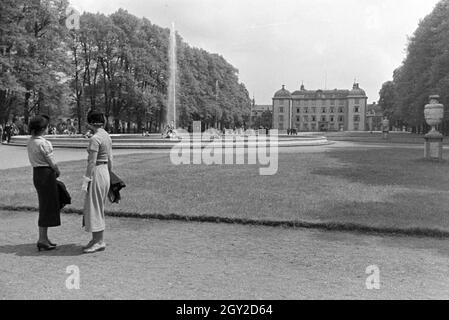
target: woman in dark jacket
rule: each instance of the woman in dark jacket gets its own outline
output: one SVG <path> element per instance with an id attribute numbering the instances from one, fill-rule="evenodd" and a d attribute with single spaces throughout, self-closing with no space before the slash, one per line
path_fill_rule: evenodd
<path id="1" fill-rule="evenodd" d="M 36 116 L 30 121 L 29 128 L 31 135 L 32 135 L 27 144 L 28 154 L 30 162 L 33 168 L 33 179 L 34 185 L 37 191 L 39 203 L 39 218 L 38 222 L 39 230 L 39 239 L 37 245 L 39 251 L 44 250 L 46 251 L 55 249 L 56 245 L 49 240 L 48 235 L 48 227 L 56 227 L 61 225 L 60 216 L 60 207 L 57 183 L 56 179 L 60 176 L 60 172 L 54 157 L 53 148 L 50 142 L 43 137 L 48 133 L 49 118 L 45 116 Z"/>

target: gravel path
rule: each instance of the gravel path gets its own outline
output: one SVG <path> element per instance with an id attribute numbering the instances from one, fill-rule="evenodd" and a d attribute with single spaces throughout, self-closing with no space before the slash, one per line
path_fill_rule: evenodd
<path id="1" fill-rule="evenodd" d="M 0 144 L 0 170 L 5 169 L 17 168 L 30 166 L 28 158 L 27 151 L 25 147 L 12 146 L 4 145 Z M 87 153 L 85 149 L 72 149 L 66 148 L 62 149 L 56 148 L 55 150 L 56 160 L 59 162 L 63 162 L 81 160 L 87 160 Z M 160 153 L 165 151 L 153 150 L 128 150 L 118 149 L 113 151 L 115 156 L 121 155 L 143 153 Z"/>
<path id="2" fill-rule="evenodd" d="M 338 141 L 331 145 L 321 146 L 287 147 L 279 148 L 279 152 L 284 153 L 311 153 L 324 152 L 342 148 L 353 149 L 390 148 L 397 148 L 418 149 L 424 147 L 420 145 L 400 144 L 375 144 L 367 143 L 367 144 L 352 142 Z M 26 148 L 22 147 L 4 145 L 0 144 L 0 170 L 24 167 L 30 166 L 27 154 Z M 55 148 L 56 161 L 63 162 L 81 160 L 87 159 L 87 152 L 83 149 Z M 170 152 L 170 150 L 135 149 L 115 149 L 113 151 L 115 156 L 133 154 L 149 153 L 154 154 L 166 154 Z M 449 149 L 446 145 L 443 149 Z"/>
<path id="3" fill-rule="evenodd" d="M 51 231 L 51 238 L 61 245 L 58 250 L 47 253 L 38 253 L 35 247 L 36 236 L 35 224 L 37 213 L 0 212 L 0 299 L 355 299 L 449 299 L 449 241 L 420 238 L 367 236 L 356 234 L 231 225 L 167 222 L 132 219 L 109 218 L 106 236 L 108 247 L 105 252 L 82 256 L 80 246 L 87 242 L 89 235 L 80 229 L 81 216 L 63 215 L 63 227 Z M 80 267 L 80 290 L 68 290 L 65 285 L 67 277 L 66 268 L 72 264 Z M 367 277 L 366 268 L 371 265 L 377 265 L 380 270 L 380 290 L 367 290 L 365 283 Z"/>

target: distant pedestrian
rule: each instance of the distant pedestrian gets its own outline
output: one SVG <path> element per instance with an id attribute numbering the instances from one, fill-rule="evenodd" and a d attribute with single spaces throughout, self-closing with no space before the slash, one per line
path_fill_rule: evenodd
<path id="1" fill-rule="evenodd" d="M 11 123 L 8 122 L 5 128 L 5 139 L 9 145 L 11 139 L 12 131 Z"/>
<path id="2" fill-rule="evenodd" d="M 14 136 L 15 136 L 20 134 L 20 130 L 17 124 L 15 123 L 14 122 L 11 126 L 11 135 Z"/>
<path id="3" fill-rule="evenodd" d="M 22 127 L 23 133 L 21 134 L 27 135 L 29 131 L 29 129 L 28 125 L 24 123 Z"/>
<path id="4" fill-rule="evenodd" d="M 48 228 L 53 227 L 57 227 L 61 225 L 60 214 L 60 207 L 57 183 L 56 179 L 61 175 L 57 164 L 55 160 L 52 144 L 42 136 L 48 133 L 49 118 L 44 116 L 36 116 L 30 122 L 29 126 L 31 137 L 28 141 L 27 146 L 29 160 L 33 168 L 33 181 L 38 195 L 39 205 L 39 218 L 38 222 L 39 232 L 39 239 L 37 243 L 37 247 L 39 251 L 43 250 L 46 251 L 55 249 L 56 245 L 49 240 L 48 235 Z"/>

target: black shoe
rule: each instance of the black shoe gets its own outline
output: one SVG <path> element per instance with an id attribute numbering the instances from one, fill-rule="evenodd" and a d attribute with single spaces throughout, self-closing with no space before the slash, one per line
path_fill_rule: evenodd
<path id="1" fill-rule="evenodd" d="M 46 244 L 40 243 L 38 241 L 37 246 L 39 253 L 41 250 L 48 251 L 54 250 L 56 247 L 57 246 L 53 246 L 49 244 Z"/>

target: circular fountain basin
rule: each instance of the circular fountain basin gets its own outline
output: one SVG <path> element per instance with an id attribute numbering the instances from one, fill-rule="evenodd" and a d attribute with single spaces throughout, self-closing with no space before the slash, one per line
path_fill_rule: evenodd
<path id="1" fill-rule="evenodd" d="M 167 139 L 162 138 L 160 134 L 151 134 L 148 136 L 144 136 L 137 134 L 111 134 L 114 149 L 169 149 L 181 143 L 186 147 L 188 143 L 184 140 L 167 138 Z M 328 141 L 326 137 L 313 134 L 301 134 L 296 136 L 279 135 L 277 141 L 271 141 L 268 135 L 266 139 L 267 146 L 288 147 L 311 146 L 319 146 L 331 144 L 332 142 Z M 218 139 L 205 139 L 193 137 L 191 140 L 190 147 L 195 148 L 203 148 L 211 144 L 211 142 L 220 143 L 225 147 L 257 147 L 257 136 L 226 136 Z M 51 142 L 54 148 L 87 148 L 88 143 L 88 139 L 81 135 L 48 135 L 44 137 Z M 14 146 L 26 146 L 29 136 L 12 136 L 9 145 Z"/>

